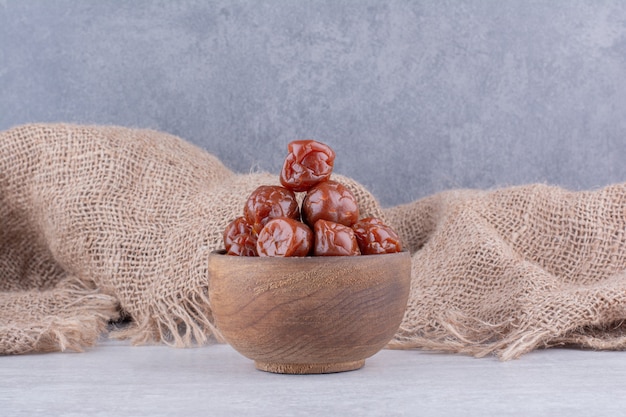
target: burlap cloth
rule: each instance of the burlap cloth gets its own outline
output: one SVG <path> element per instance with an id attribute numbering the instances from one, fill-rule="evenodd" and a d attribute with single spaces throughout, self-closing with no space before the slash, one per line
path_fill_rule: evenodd
<path id="1" fill-rule="evenodd" d="M 82 349 L 93 344 L 105 333 L 143 343 L 164 343 L 179 346 L 202 344 L 220 332 L 213 326 L 208 296 L 207 258 L 210 251 L 221 246 L 221 232 L 228 222 L 241 213 L 246 196 L 260 184 L 278 184 L 278 176 L 265 173 L 234 174 L 215 157 L 177 137 L 154 131 L 115 127 L 54 124 L 22 126 L 0 133 L 0 354 Z M 626 184 L 616 184 L 594 191 L 574 192 L 539 184 L 487 191 L 469 190 L 447 191 L 397 207 L 381 208 L 375 198 L 361 185 L 345 176 L 333 175 L 355 193 L 364 215 L 380 216 L 398 230 L 413 258 L 411 295 L 404 320 L 390 348 L 424 348 L 480 355 L 493 353 L 508 360 L 536 348 L 564 344 L 603 349 L 623 349 L 626 345 Z M 131 323 L 118 327 L 110 323 L 126 318 Z"/>

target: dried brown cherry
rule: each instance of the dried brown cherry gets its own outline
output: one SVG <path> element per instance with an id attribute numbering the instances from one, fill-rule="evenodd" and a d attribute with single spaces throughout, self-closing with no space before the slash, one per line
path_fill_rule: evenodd
<path id="1" fill-rule="evenodd" d="M 243 217 L 238 217 L 227 225 L 223 233 L 224 246 L 228 255 L 243 256 L 257 256 L 256 245 L 257 239 L 252 227 Z"/>
<path id="2" fill-rule="evenodd" d="M 394 230 L 380 219 L 372 217 L 368 217 L 360 220 L 352 226 L 360 249 L 361 253 L 365 255 L 379 254 L 400 252 L 403 248 L 399 237 Z"/>
<path id="3" fill-rule="evenodd" d="M 280 257 L 300 257 L 308 255 L 311 250 L 313 242 L 313 234 L 310 228 L 302 222 L 290 218 L 282 217 L 269 220 L 258 235 L 257 242 L 257 252 L 259 256 Z"/>
<path id="4" fill-rule="evenodd" d="M 296 192 L 301 192 L 306 191 L 320 182 L 328 180 L 332 172 L 335 156 L 335 152 L 328 145 L 312 140 L 298 140 L 288 143 L 288 154 L 285 160 L 280 175 L 280 181 L 283 186 Z"/>
<path id="5" fill-rule="evenodd" d="M 302 203 L 302 207 L 301 212 L 303 221 L 312 226 L 320 219 L 326 220 L 345 225 L 350 226 L 358 220 L 359 216 L 359 208 L 356 199 L 350 190 L 340 183 L 330 180 L 328 180 L 317 185 L 308 191 Z"/>
<path id="6" fill-rule="evenodd" d="M 317 220 L 314 226 L 314 250 L 313 252 L 315 256 L 351 256 L 360 255 L 360 251 L 353 229 L 342 224 L 324 220 Z"/>
<path id="7" fill-rule="evenodd" d="M 247 222 L 251 224 L 255 233 L 259 233 L 260 231 L 270 219 L 281 217 L 286 217 L 296 219 L 300 219 L 300 211 L 296 197 L 294 192 L 283 187 L 271 185 L 263 185 L 254 190 L 246 201 L 244 208 L 244 217 Z"/>

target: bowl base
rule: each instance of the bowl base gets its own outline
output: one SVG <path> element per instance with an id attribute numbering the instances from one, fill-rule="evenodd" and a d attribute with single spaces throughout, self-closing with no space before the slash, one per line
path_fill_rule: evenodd
<path id="1" fill-rule="evenodd" d="M 305 364 L 273 363 L 259 361 L 255 361 L 255 365 L 257 369 L 268 372 L 286 374 L 314 374 L 333 373 L 349 371 L 360 369 L 364 364 L 366 360 L 361 360 L 337 363 Z"/>

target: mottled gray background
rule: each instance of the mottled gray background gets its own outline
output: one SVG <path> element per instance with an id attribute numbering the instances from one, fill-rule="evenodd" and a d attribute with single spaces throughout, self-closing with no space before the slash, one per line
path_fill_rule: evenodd
<path id="1" fill-rule="evenodd" d="M 555 183 L 572 189 L 593 188 L 626 179 L 626 1 L 524 0 L 377 1 L 371 0 L 148 1 L 0 0 L 0 130 L 28 122 L 54 121 L 110 124 L 152 128 L 176 134 L 214 153 L 237 173 L 259 169 L 278 172 L 289 140 L 312 137 L 333 146 L 338 154 L 336 170 L 366 184 L 385 206 L 406 202 L 441 190 L 459 187 L 488 188 L 533 182 Z"/>

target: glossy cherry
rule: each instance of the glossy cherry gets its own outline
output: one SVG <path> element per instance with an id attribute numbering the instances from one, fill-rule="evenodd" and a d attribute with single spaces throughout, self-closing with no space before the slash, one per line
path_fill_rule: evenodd
<path id="1" fill-rule="evenodd" d="M 288 144 L 288 154 L 285 160 L 280 175 L 280 181 L 283 186 L 296 192 L 301 192 L 306 191 L 318 183 L 328 180 L 332 172 L 335 157 L 335 153 L 328 145 L 312 140 L 297 140 Z"/>
<path id="2" fill-rule="evenodd" d="M 298 203 L 294 192 L 283 187 L 271 185 L 263 185 L 254 190 L 247 200 L 244 207 L 244 217 L 247 222 L 251 224 L 255 233 L 259 233 L 260 231 L 270 219 L 281 217 L 286 217 L 296 219 L 300 219 L 300 213 Z"/>
<path id="3" fill-rule="evenodd" d="M 256 247 L 257 239 L 252 227 L 243 217 L 238 217 L 227 225 L 223 233 L 224 246 L 228 255 L 243 256 L 257 256 Z"/>
<path id="4" fill-rule="evenodd" d="M 314 256 L 351 256 L 360 255 L 360 250 L 354 232 L 350 227 L 334 222 L 323 220 L 318 220 L 314 226 Z"/>
<path id="5" fill-rule="evenodd" d="M 293 219 L 284 217 L 269 220 L 258 235 L 257 244 L 257 252 L 259 256 L 293 257 L 298 256 L 307 256 L 311 250 L 313 242 L 313 235 L 311 229 L 303 223 Z"/>
<path id="6" fill-rule="evenodd" d="M 321 219 L 330 221 L 348 226 L 353 224 L 359 219 L 359 208 L 356 199 L 350 190 L 343 185 L 337 182 L 329 180 L 321 183 L 312 188 L 305 197 L 302 204 L 302 220 L 311 226 Z"/>
<path id="7" fill-rule="evenodd" d="M 362 254 L 366 255 L 401 252 L 402 246 L 399 236 L 394 230 L 380 219 L 372 217 L 368 217 L 360 220 L 352 226 Z"/>

